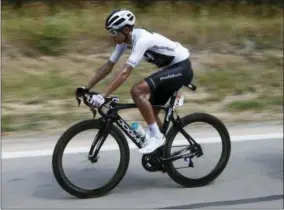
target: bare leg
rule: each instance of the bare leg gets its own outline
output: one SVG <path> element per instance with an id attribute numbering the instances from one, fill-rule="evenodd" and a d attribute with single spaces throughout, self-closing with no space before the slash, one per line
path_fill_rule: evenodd
<path id="1" fill-rule="evenodd" d="M 134 101 L 136 105 L 144 119 L 147 123 L 149 127 L 151 134 L 151 137 L 154 136 L 158 138 L 151 138 L 152 141 L 147 141 L 147 145 L 139 150 L 142 153 L 150 153 L 154 151 L 165 143 L 165 140 L 161 134 L 159 134 L 159 125 L 156 121 L 157 113 L 158 115 L 158 110 L 155 110 L 155 114 L 150 102 L 146 99 L 145 95 L 149 94 L 150 93 L 150 89 L 148 85 L 145 81 L 142 81 L 138 83 L 131 89 L 131 94 Z M 153 131 L 154 134 L 152 134 Z"/>
<path id="2" fill-rule="evenodd" d="M 138 83 L 131 89 L 132 100 L 133 99 L 145 121 L 146 121 L 148 125 L 155 123 L 156 121 L 153 109 L 151 105 L 147 99 L 144 96 L 150 93 L 150 90 L 148 84 L 144 81 L 142 81 Z"/>
<path id="3" fill-rule="evenodd" d="M 154 107 L 153 106 L 153 110 L 156 121 L 160 129 L 161 132 L 163 125 L 163 124 L 161 120 L 158 115 L 160 111 L 160 110 Z"/>

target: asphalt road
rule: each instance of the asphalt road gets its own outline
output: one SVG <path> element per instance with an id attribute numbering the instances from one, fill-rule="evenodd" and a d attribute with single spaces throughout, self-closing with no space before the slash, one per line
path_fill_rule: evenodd
<path id="1" fill-rule="evenodd" d="M 183 188 L 173 181 L 165 174 L 158 172 L 152 173 L 145 171 L 141 165 L 141 156 L 136 149 L 132 149 L 130 164 L 126 176 L 116 188 L 104 197 L 80 200 L 63 191 L 54 178 L 51 168 L 51 156 L 24 157 L 6 158 L 2 159 L 2 192 L 1 196 L 2 209 L 11 208 L 127 208 L 182 208 L 189 209 L 196 208 L 200 209 L 205 208 L 270 208 L 283 209 L 283 138 L 253 139 L 246 141 L 232 141 L 232 153 L 227 167 L 224 171 L 214 182 L 207 186 L 198 188 Z M 103 151 L 104 163 L 95 168 L 81 168 L 83 155 L 75 154 L 69 154 L 66 163 L 70 177 L 79 184 L 89 186 L 102 183 L 111 173 L 117 165 L 117 151 Z M 207 155 L 201 162 L 196 161 L 196 169 L 186 169 L 185 172 L 198 175 L 212 168 L 217 157 L 219 149 L 219 143 L 203 144 Z M 12 141 L 4 138 L 2 152 L 13 151 Z M 279 132 L 283 131 L 281 125 L 271 125 L 271 132 L 274 128 Z M 233 134 L 237 133 L 234 128 L 230 128 Z M 261 127 L 264 132 L 269 132 Z"/>

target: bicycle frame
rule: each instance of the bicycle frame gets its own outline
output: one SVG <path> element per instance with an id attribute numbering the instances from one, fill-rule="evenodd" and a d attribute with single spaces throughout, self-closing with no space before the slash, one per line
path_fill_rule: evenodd
<path id="1" fill-rule="evenodd" d="M 107 112 L 108 113 L 104 113 L 101 108 L 100 110 L 99 108 L 99 112 L 102 116 L 102 118 L 106 120 L 106 124 L 105 125 L 106 127 L 104 128 L 105 132 L 102 133 L 106 134 L 106 132 L 108 132 L 105 128 L 107 127 L 109 128 L 109 124 L 116 123 L 121 130 L 127 135 L 138 148 L 141 148 L 144 142 L 142 142 L 140 138 L 135 134 L 130 126 L 117 112 L 121 110 L 135 108 L 137 108 L 136 104 L 132 103 L 126 104 L 115 103 L 117 104 L 112 104 Z M 163 127 L 161 132 L 165 135 L 168 129 L 171 120 L 174 124 L 178 124 L 177 120 L 173 118 L 173 108 L 177 94 L 178 91 L 175 91 L 171 97 L 170 102 L 168 106 L 162 105 L 153 105 L 151 106 L 165 111 L 166 113 L 164 120 Z"/>
<path id="2" fill-rule="evenodd" d="M 135 108 L 137 108 L 137 105 L 133 103 L 124 104 L 118 103 L 110 103 L 108 111 L 105 114 L 102 107 L 98 109 L 99 112 L 102 117 L 100 119 L 104 121 L 104 127 L 101 128 L 99 132 L 96 136 L 92 145 L 89 152 L 89 158 L 92 162 L 96 162 L 98 158 L 97 156 L 101 147 L 106 139 L 109 133 L 109 129 L 110 129 L 113 123 L 116 123 L 121 130 L 126 134 L 139 149 L 143 147 L 144 142 L 136 135 L 130 126 L 118 113 L 121 110 Z M 171 96 L 169 105 L 165 106 L 166 105 L 151 105 L 166 112 L 164 119 L 163 124 L 161 131 L 165 136 L 169 127 L 170 122 L 172 122 L 173 126 L 177 127 L 180 131 L 187 139 L 191 145 L 196 144 L 193 138 L 182 128 L 180 118 L 178 114 L 176 119 L 173 117 L 174 105 L 178 91 L 177 89 Z M 192 85 L 189 85 L 188 88 L 194 91 L 196 87 Z"/>

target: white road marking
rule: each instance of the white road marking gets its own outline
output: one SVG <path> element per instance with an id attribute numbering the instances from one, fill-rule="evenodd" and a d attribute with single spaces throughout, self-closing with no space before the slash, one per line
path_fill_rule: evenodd
<path id="1" fill-rule="evenodd" d="M 31 150 L 25 151 L 7 152 L 3 152 L 2 150 L 2 159 L 22 158 L 27 157 L 28 157 L 51 156 L 53 152 L 53 149 L 48 149 L 44 150 Z M 249 141 L 256 140 L 275 139 L 279 139 L 283 138 L 283 133 L 275 133 L 271 134 L 263 134 L 255 135 L 235 136 L 231 136 L 231 141 Z M 65 154 L 73 154 L 83 152 L 88 152 L 90 148 L 91 147 L 76 147 L 78 148 L 74 148 L 66 149 Z M 199 144 L 200 143 L 211 143 L 220 142 L 220 138 L 202 138 L 197 140 Z M 102 151 L 109 151 L 118 150 L 118 145 L 115 145 L 112 144 L 108 145 L 104 145 L 102 149 Z M 129 143 L 129 148 L 132 149 L 137 149 L 136 145 L 134 143 L 130 142 Z M 187 142 L 183 140 L 180 140 L 176 141 L 175 145 L 184 143 Z"/>

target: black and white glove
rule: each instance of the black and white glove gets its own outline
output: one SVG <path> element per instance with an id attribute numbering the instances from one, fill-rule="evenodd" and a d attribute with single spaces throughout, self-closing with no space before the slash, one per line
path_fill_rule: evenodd
<path id="1" fill-rule="evenodd" d="M 88 96 L 87 101 L 89 103 L 93 106 L 97 108 L 101 107 L 105 102 L 105 98 L 100 94 L 95 94 L 97 95 L 92 95 Z"/>

